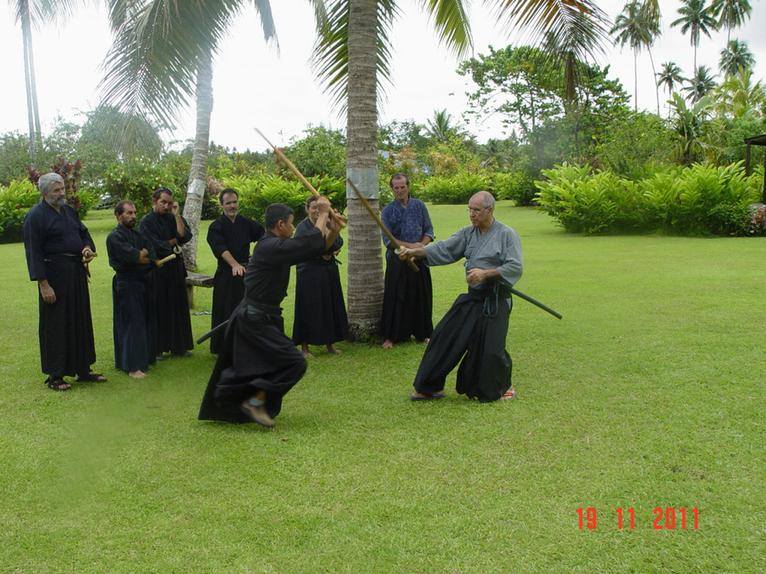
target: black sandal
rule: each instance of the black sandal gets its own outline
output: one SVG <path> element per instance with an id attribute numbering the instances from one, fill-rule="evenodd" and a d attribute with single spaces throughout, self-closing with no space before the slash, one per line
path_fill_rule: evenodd
<path id="1" fill-rule="evenodd" d="M 76 382 L 105 382 L 108 380 L 101 374 L 92 372 L 85 375 L 78 375 Z"/>
<path id="2" fill-rule="evenodd" d="M 67 391 L 72 389 L 71 385 L 63 380 L 63 378 L 59 377 L 52 378 L 49 376 L 44 382 L 48 387 L 50 389 L 56 391 Z"/>

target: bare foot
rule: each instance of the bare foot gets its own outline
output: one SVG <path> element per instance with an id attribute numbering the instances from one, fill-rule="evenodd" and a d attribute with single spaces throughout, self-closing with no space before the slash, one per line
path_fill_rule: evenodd
<path id="1" fill-rule="evenodd" d="M 128 373 L 130 377 L 137 379 L 143 379 L 148 377 L 148 375 L 140 370 L 136 370 L 138 371 L 131 371 Z"/>
<path id="2" fill-rule="evenodd" d="M 314 357 L 310 352 L 308 346 L 308 344 L 301 344 L 301 350 L 302 354 L 305 359 L 314 358 Z"/>
<path id="3" fill-rule="evenodd" d="M 337 354 L 339 355 L 343 353 L 340 350 L 336 349 L 335 349 L 333 345 L 326 345 L 326 349 L 328 353 Z"/>
<path id="4" fill-rule="evenodd" d="M 423 341 L 424 344 L 427 345 L 430 343 L 430 338 L 425 338 Z"/>
<path id="5" fill-rule="evenodd" d="M 393 343 L 390 339 L 386 339 L 382 345 L 383 350 L 384 349 L 388 349 L 393 348 L 394 344 Z"/>

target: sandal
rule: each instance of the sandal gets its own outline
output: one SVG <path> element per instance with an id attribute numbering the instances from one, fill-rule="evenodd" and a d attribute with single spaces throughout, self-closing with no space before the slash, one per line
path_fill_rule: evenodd
<path id="1" fill-rule="evenodd" d="M 52 378 L 49 376 L 44 382 L 48 387 L 50 389 L 56 391 L 67 391 L 72 389 L 71 385 L 63 380 L 63 378 L 59 377 Z"/>
<path id="2" fill-rule="evenodd" d="M 86 375 L 78 375 L 76 382 L 105 382 L 108 380 L 102 374 L 96 373 L 92 371 Z"/>

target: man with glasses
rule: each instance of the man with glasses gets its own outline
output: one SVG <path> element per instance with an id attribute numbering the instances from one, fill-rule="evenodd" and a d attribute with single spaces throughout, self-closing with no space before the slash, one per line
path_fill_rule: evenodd
<path id="1" fill-rule="evenodd" d="M 387 249 L 381 331 L 384 338 L 383 348 L 392 348 L 395 343 L 409 340 L 413 334 L 416 340 L 428 342 L 433 330 L 432 317 L 432 283 L 429 268 L 422 262 L 416 262 L 419 271 L 415 272 L 394 254 L 393 247 L 387 236 L 383 233 L 383 241 Z M 401 246 L 411 248 L 423 247 L 434 239 L 434 233 L 429 214 L 423 202 L 409 196 L 409 181 L 404 174 L 395 174 L 389 182 L 396 198 L 384 208 L 381 214 L 382 221 Z"/>
<path id="2" fill-rule="evenodd" d="M 178 256 L 161 267 L 156 267 L 149 272 L 149 285 L 154 295 L 157 324 L 157 341 L 156 360 L 162 360 L 164 351 L 176 356 L 190 356 L 194 345 L 193 341 L 189 310 L 188 294 L 186 286 L 186 271 L 181 254 L 180 246 L 191 240 L 192 236 L 189 225 L 180 214 L 178 203 L 173 201 L 172 190 L 166 187 L 159 187 L 152 196 L 153 208 L 140 222 L 139 231 L 152 245 L 159 261 L 174 253 Z"/>
<path id="3" fill-rule="evenodd" d="M 512 302 L 509 289 L 522 277 L 522 252 L 519 236 L 514 230 L 494 218 L 495 199 L 489 192 L 481 191 L 470 198 L 468 209 L 471 225 L 461 229 L 447 239 L 424 247 L 406 248 L 398 255 L 402 259 L 416 257 L 425 258 L 430 266 L 453 263 L 465 257 L 466 278 L 468 292 L 459 296 L 434 330 L 431 340 L 421 361 L 414 383 L 415 392 L 411 396 L 412 400 L 440 399 L 445 396 L 444 388 L 446 376 L 460 363 L 456 383 L 456 391 L 481 402 L 488 402 L 512 397 L 511 382 L 512 361 L 505 345 Z"/>

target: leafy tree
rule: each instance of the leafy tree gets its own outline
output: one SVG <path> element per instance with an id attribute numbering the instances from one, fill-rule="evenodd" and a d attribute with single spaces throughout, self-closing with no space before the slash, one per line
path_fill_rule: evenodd
<path id="1" fill-rule="evenodd" d="M 682 0 L 682 7 L 677 10 L 681 17 L 671 23 L 670 27 L 680 26 L 683 34 L 690 33 L 690 41 L 694 49 L 694 69 L 697 70 L 697 50 L 700 40 L 700 35 L 703 33 L 712 39 L 710 32 L 718 30 L 718 25 L 710 7 L 706 6 L 705 0 Z"/>
<path id="2" fill-rule="evenodd" d="M 744 24 L 745 20 L 750 18 L 752 8 L 748 0 L 713 0 L 711 7 L 712 13 L 714 17 L 718 18 L 717 24 L 718 28 L 725 27 L 727 30 L 727 44 L 731 41 L 731 30 Z"/>
<path id="3" fill-rule="evenodd" d="M 635 180 L 642 176 L 647 166 L 667 163 L 673 152 L 672 134 L 665 121 L 653 114 L 645 112 L 631 112 L 612 121 L 608 130 L 604 131 L 600 140 L 594 151 L 594 165 L 599 168 L 611 170 L 623 177 Z"/>
<path id="4" fill-rule="evenodd" d="M 755 64 L 755 59 L 746 42 L 734 39 L 728 42 L 727 47 L 721 51 L 721 58 L 719 64 L 719 68 L 724 75 L 736 75 L 740 68 L 748 70 L 752 70 Z"/>
<path id="5" fill-rule="evenodd" d="M 422 124 L 418 124 L 413 120 L 408 120 L 402 121 L 394 120 L 388 124 L 380 126 L 378 130 L 378 145 L 379 149 L 390 151 L 398 151 L 405 147 L 408 147 L 415 150 L 423 150 L 428 144 L 428 139 L 424 134 L 426 128 Z"/>
<path id="6" fill-rule="evenodd" d="M 307 177 L 316 176 L 330 176 L 336 178 L 344 178 L 346 169 L 346 143 L 344 134 L 336 130 L 331 130 L 322 126 L 315 127 L 309 126 L 304 132 L 305 136 L 301 139 L 293 138 L 285 153 L 302 173 Z M 288 180 L 293 178 L 292 172 L 289 172 Z"/>

